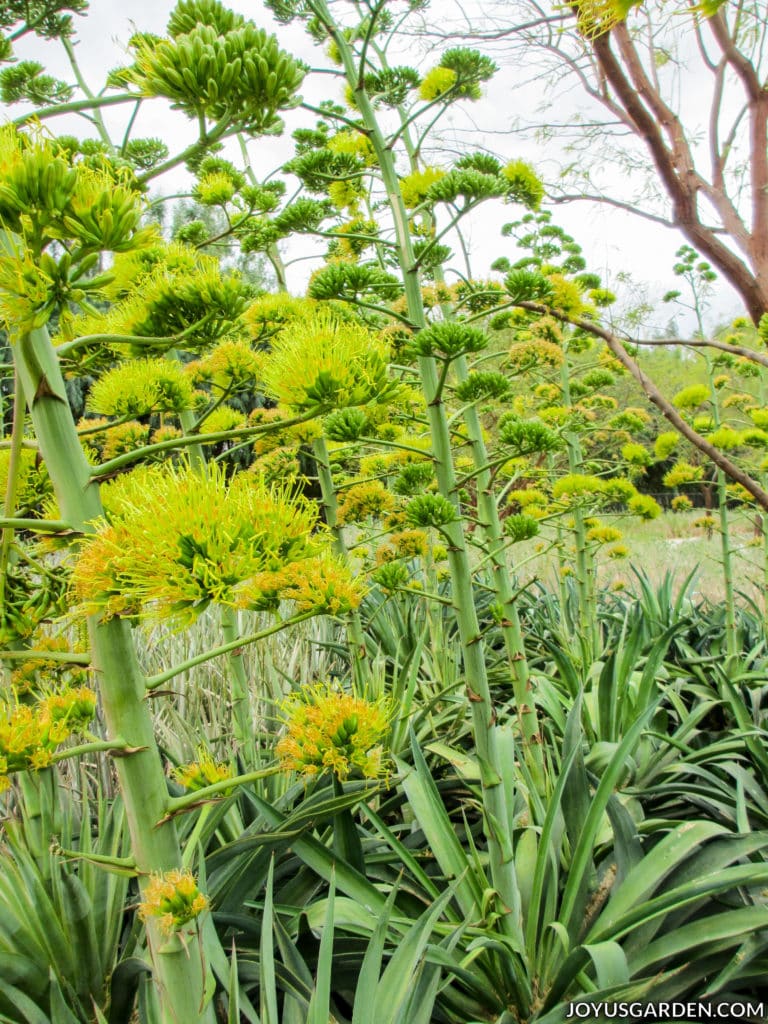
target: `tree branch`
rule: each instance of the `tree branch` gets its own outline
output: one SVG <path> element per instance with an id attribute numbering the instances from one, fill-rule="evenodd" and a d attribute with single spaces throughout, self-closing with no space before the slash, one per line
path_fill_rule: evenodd
<path id="1" fill-rule="evenodd" d="M 670 150 L 661 133 L 661 129 L 631 81 L 627 77 L 611 47 L 609 34 L 593 39 L 592 44 L 606 78 L 636 126 L 637 134 L 644 140 L 664 186 L 672 202 L 675 223 L 692 245 L 705 255 L 723 274 L 741 296 L 755 324 L 768 307 L 768 281 L 757 278 L 750 267 L 701 222 L 697 206 L 697 192 L 703 181 L 695 172 L 689 173 L 688 158 L 683 152 L 676 157 Z"/>
<path id="2" fill-rule="evenodd" d="M 545 305 L 523 301 L 515 304 L 520 307 L 541 314 L 550 315 L 561 322 L 570 324 L 604 341 L 614 356 L 637 381 L 648 398 L 677 430 L 731 479 L 745 488 L 762 508 L 768 511 L 768 494 L 746 473 L 737 466 L 724 454 L 691 427 L 627 352 L 621 339 L 606 329 L 588 320 L 563 315 Z M 629 339 L 628 344 L 638 344 L 634 340 Z"/>

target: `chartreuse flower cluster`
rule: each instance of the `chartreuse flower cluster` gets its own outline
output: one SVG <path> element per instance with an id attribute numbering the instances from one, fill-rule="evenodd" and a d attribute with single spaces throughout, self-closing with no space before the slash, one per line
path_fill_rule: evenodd
<path id="1" fill-rule="evenodd" d="M 285 488 L 268 484 L 258 474 L 241 474 L 228 482 L 222 470 L 212 466 L 205 479 L 186 466 L 176 469 L 163 468 L 137 476 L 135 488 L 125 484 L 120 495 L 108 498 L 109 518 L 83 546 L 73 569 L 73 591 L 88 612 L 161 618 L 183 625 L 190 623 L 210 604 L 256 610 L 276 610 L 282 599 L 296 599 L 304 611 L 343 613 L 360 601 L 360 593 L 346 569 L 328 557 L 330 538 L 319 526 L 317 509 L 311 502 Z"/>
<path id="2" fill-rule="evenodd" d="M 552 491 L 552 498 L 567 507 L 582 506 L 610 507 L 616 505 L 624 506 L 628 512 L 643 519 L 653 519 L 660 515 L 661 509 L 657 502 L 649 495 L 640 493 L 630 481 L 622 478 L 602 478 L 587 474 L 572 473 L 562 477 L 553 484 Z"/>
<path id="3" fill-rule="evenodd" d="M 0 128 L 0 224 L 19 239 L 14 251 L 0 254 L 0 317 L 11 333 L 30 330 L 46 323 L 54 309 L 81 302 L 104 287 L 109 275 L 93 274 L 101 251 L 121 252 L 146 242 L 152 230 L 139 228 L 143 201 L 125 171 L 97 170 L 82 163 L 73 163 L 70 154 L 40 134 L 28 134 L 8 125 Z M 68 243 L 56 258 L 46 251 L 53 241 Z"/>
<path id="4" fill-rule="evenodd" d="M 185 371 L 194 384 L 205 383 L 220 391 L 236 391 L 246 388 L 255 389 L 261 378 L 266 355 L 255 351 L 245 341 L 238 339 L 230 339 L 222 342 L 203 358 L 187 365 Z"/>
<path id="5" fill-rule="evenodd" d="M 372 702 L 334 688 L 330 683 L 303 687 L 288 698 L 283 705 L 286 732 L 277 744 L 276 753 L 284 769 L 312 776 L 328 771 L 342 781 L 352 776 L 375 779 L 385 776 L 389 767 L 383 746 L 390 729 L 391 711 L 383 701 Z"/>
<path id="6" fill-rule="evenodd" d="M 302 67 L 288 54 L 280 49 L 275 37 L 256 27 L 253 22 L 229 10 L 216 0 L 193 0 L 177 5 L 168 23 L 168 38 L 162 39 L 144 34 L 135 36 L 132 42 L 136 58 L 134 67 L 118 73 L 127 81 L 136 84 L 145 96 L 165 96 L 191 117 L 205 116 L 217 120 L 223 119 L 252 134 L 277 131 L 281 125 L 276 112 L 293 106 L 300 101 L 295 93 L 305 75 Z"/>
<path id="7" fill-rule="evenodd" d="M 85 686 L 66 688 L 41 698 L 29 704 L 0 703 L 0 791 L 7 788 L 9 774 L 25 770 L 38 770 L 51 764 L 57 748 L 74 733 L 83 731 L 96 714 L 96 694 Z"/>
<path id="8" fill-rule="evenodd" d="M 127 361 L 101 376 L 94 384 L 88 397 L 88 407 L 90 411 L 110 416 L 123 416 L 137 417 L 146 415 L 152 412 L 169 412 L 178 413 L 193 407 L 193 387 L 180 364 L 159 357 Z"/>
<path id="9" fill-rule="evenodd" d="M 234 773 L 228 764 L 221 762 L 216 762 L 210 752 L 203 748 L 199 752 L 197 761 L 181 765 L 172 772 L 174 780 L 191 792 L 196 792 L 210 785 L 232 778 Z"/>
<path id="10" fill-rule="evenodd" d="M 297 412 L 336 409 L 386 401 L 396 394 L 398 384 L 390 379 L 388 368 L 389 349 L 381 340 L 364 326 L 351 322 L 342 322 L 326 313 L 307 321 L 298 320 L 284 329 L 273 342 L 271 355 L 264 372 L 265 386 L 268 393 L 282 404 Z"/>
<path id="11" fill-rule="evenodd" d="M 190 352 L 201 352 L 226 339 L 237 339 L 247 332 L 240 319 L 251 297 L 251 288 L 235 273 L 223 273 L 217 260 L 177 243 L 168 245 L 154 244 L 141 253 L 126 254 L 115 261 L 115 279 L 105 292 L 115 301 L 106 313 L 92 312 L 74 319 L 69 332 L 79 337 L 91 335 L 110 335 L 131 336 L 138 340 L 130 348 L 130 355 L 162 354 L 177 345 Z M 116 356 L 107 344 L 98 346 L 106 355 Z M 120 345 L 120 357 L 124 354 L 126 345 Z"/>
<path id="12" fill-rule="evenodd" d="M 85 685 L 87 674 L 84 669 L 66 661 L 37 656 L 17 663 L 11 674 L 11 686 L 16 697 L 39 694 L 45 689 L 78 689 Z M 37 653 L 49 651 L 54 655 L 71 651 L 71 646 L 67 638 L 42 635 L 35 638 L 32 642 Z"/>
<path id="13" fill-rule="evenodd" d="M 179 930 L 199 916 L 209 906 L 207 897 L 201 893 L 193 876 L 188 870 L 172 870 L 167 872 L 152 875 L 143 893 L 144 899 L 139 905 L 139 915 L 144 922 L 156 917 L 161 930 L 169 935 Z"/>

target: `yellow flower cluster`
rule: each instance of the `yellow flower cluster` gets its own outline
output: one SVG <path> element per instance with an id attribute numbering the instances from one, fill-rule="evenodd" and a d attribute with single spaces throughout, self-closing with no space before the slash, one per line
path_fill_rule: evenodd
<path id="1" fill-rule="evenodd" d="M 173 778 L 181 785 L 191 792 L 195 792 L 213 784 L 223 781 L 232 777 L 233 773 L 228 764 L 216 762 L 208 751 L 200 749 L 198 761 L 178 766 L 173 772 Z"/>
<path id="2" fill-rule="evenodd" d="M 587 540 L 599 544 L 613 543 L 621 540 L 623 535 L 619 529 L 608 525 L 601 524 L 597 524 L 590 527 L 587 532 Z"/>
<path id="3" fill-rule="evenodd" d="M 386 775 L 388 765 L 382 744 L 389 733 L 391 712 L 381 701 L 371 702 L 333 688 L 327 683 L 304 687 L 289 697 L 283 708 L 286 720 L 286 733 L 277 744 L 276 752 L 284 769 L 311 775 L 329 771 L 342 781 L 353 774 L 372 780 Z"/>
<path id="4" fill-rule="evenodd" d="M 103 458 L 109 459 L 142 447 L 149 442 L 150 427 L 141 423 L 137 420 L 129 420 L 108 428 L 106 419 L 79 420 L 78 429 L 80 433 L 88 431 L 82 442 L 86 445 L 86 451 L 90 448 Z"/>
<path id="5" fill-rule="evenodd" d="M 427 534 L 421 530 L 406 530 L 391 534 L 390 540 L 399 558 L 408 558 L 426 557 L 429 547 Z"/>
<path id="6" fill-rule="evenodd" d="M 353 213 L 357 211 L 358 204 L 363 194 L 361 183 L 357 180 L 338 180 L 334 181 L 329 185 L 328 192 L 329 199 L 339 210 L 348 209 Z"/>
<path id="7" fill-rule="evenodd" d="M 689 511 L 694 507 L 692 502 L 686 495 L 679 495 L 672 499 L 671 506 L 672 511 L 680 513 Z"/>
<path id="8" fill-rule="evenodd" d="M 401 179 L 400 184 L 402 197 L 405 207 L 411 209 L 417 207 L 423 202 L 431 186 L 445 176 L 446 172 L 438 167 L 428 166 Z"/>
<path id="9" fill-rule="evenodd" d="M 84 670 L 65 661 L 36 657 L 18 663 L 11 674 L 11 684 L 14 692 L 17 696 L 38 691 L 45 685 L 61 686 L 64 676 L 69 687 L 79 687 L 85 683 L 86 675 Z M 70 651 L 70 643 L 63 637 L 41 636 L 34 641 L 35 649 L 40 652 L 45 651 L 61 653 Z"/>
<path id="10" fill-rule="evenodd" d="M 673 398 L 673 403 L 678 409 L 691 411 L 696 409 L 709 400 L 711 396 L 708 387 L 702 384 L 694 384 L 682 389 Z"/>
<path id="11" fill-rule="evenodd" d="M 265 389 L 281 403 L 296 411 L 335 409 L 386 401 L 392 397 L 396 389 L 389 377 L 388 366 L 389 352 L 386 345 L 363 325 L 339 321 L 335 316 L 324 315 L 309 321 L 297 321 L 282 331 L 273 343 L 270 358 L 265 368 Z"/>
<path id="12" fill-rule="evenodd" d="M 281 598 L 294 602 L 298 612 L 312 611 L 317 614 L 339 615 L 344 614 L 358 607 L 364 594 L 363 586 L 351 577 L 348 567 L 342 560 L 328 554 L 293 565 L 282 573 Z"/>
<path id="13" fill-rule="evenodd" d="M 510 491 L 507 496 L 507 503 L 513 510 L 524 510 L 530 514 L 535 514 L 535 508 L 545 509 L 548 503 L 548 497 L 544 492 L 536 488 L 529 487 Z"/>
<path id="14" fill-rule="evenodd" d="M 376 161 L 375 150 L 369 138 L 356 131 L 344 130 L 329 139 L 326 147 L 335 154 L 356 157 L 364 161 L 367 166 L 373 166 Z"/>
<path id="15" fill-rule="evenodd" d="M 663 484 L 667 487 L 677 487 L 693 483 L 702 480 L 704 476 L 704 468 L 701 466 L 695 466 L 682 459 L 674 465 L 663 477 Z"/>
<path id="16" fill-rule="evenodd" d="M 448 92 L 454 85 L 457 79 L 457 73 L 452 69 L 438 65 L 425 74 L 419 88 L 419 95 L 422 100 L 430 102 Z"/>
<path id="17" fill-rule="evenodd" d="M 511 346 L 506 362 L 512 373 L 523 373 L 533 369 L 540 369 L 545 367 L 558 368 L 563 364 L 565 357 L 563 352 L 555 343 L 541 339 L 531 341 L 525 341 L 516 343 Z"/>
<path id="18" fill-rule="evenodd" d="M 32 704 L 0 705 L 0 791 L 8 787 L 8 773 L 26 770 L 38 770 L 49 765 L 58 746 L 76 732 L 82 731 L 96 713 L 96 694 L 85 686 L 63 690 L 44 697 Z"/>
<path id="19" fill-rule="evenodd" d="M 317 313 L 318 303 L 313 299 L 296 297 L 283 293 L 264 295 L 257 299 L 245 310 L 242 319 L 255 341 L 264 341 L 289 324 L 312 318 Z"/>
<path id="20" fill-rule="evenodd" d="M 346 490 L 339 505 L 337 518 L 340 524 L 362 522 L 371 517 L 379 518 L 394 508 L 395 500 L 390 491 L 378 480 L 353 486 Z"/>
<path id="21" fill-rule="evenodd" d="M 338 613 L 354 606 L 361 598 L 348 570 L 329 557 L 329 535 L 318 527 L 317 510 L 311 502 L 283 487 L 272 486 L 256 473 L 241 474 L 228 482 L 223 470 L 212 465 L 205 479 L 187 467 L 157 469 L 136 474 L 135 487 L 128 483 L 107 498 L 112 520 L 84 543 L 72 574 L 75 593 L 88 611 L 109 616 L 125 614 L 171 619 L 180 626 L 193 621 L 210 603 L 254 610 L 275 610 L 282 599 L 294 600 L 302 610 Z"/>
<path id="22" fill-rule="evenodd" d="M 107 372 L 93 384 L 88 400 L 88 410 L 110 416 L 142 416 L 152 412 L 180 412 L 191 408 L 193 403 L 192 387 L 180 364 L 161 358 L 148 358 L 127 361 Z"/>
<path id="23" fill-rule="evenodd" d="M 210 412 L 199 428 L 200 436 L 244 428 L 246 424 L 244 414 L 231 406 L 224 404 Z"/>
<path id="24" fill-rule="evenodd" d="M 236 390 L 246 387 L 255 388 L 261 377 L 265 357 L 263 353 L 256 352 L 245 341 L 237 340 L 224 340 L 204 357 L 187 365 L 185 370 L 195 384 L 210 383 L 222 390 Z"/>
<path id="25" fill-rule="evenodd" d="M 578 0 L 572 5 L 577 18 L 577 29 L 587 39 L 597 38 L 605 34 L 626 18 L 632 5 L 624 0 Z"/>
<path id="26" fill-rule="evenodd" d="M 145 922 L 151 918 L 158 918 L 160 929 L 169 935 L 192 921 L 208 907 L 208 899 L 199 890 L 192 874 L 187 870 L 174 870 L 159 874 L 152 874 L 143 894 L 144 898 L 139 907 L 139 915 Z"/>

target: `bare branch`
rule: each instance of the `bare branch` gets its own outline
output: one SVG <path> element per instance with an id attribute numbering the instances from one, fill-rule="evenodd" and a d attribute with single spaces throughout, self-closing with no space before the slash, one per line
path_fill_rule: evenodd
<path id="1" fill-rule="evenodd" d="M 589 201 L 612 206 L 669 228 L 676 228 L 675 222 L 660 215 L 654 214 L 632 203 L 617 200 L 607 196 L 580 193 L 576 194 L 549 195 L 549 201 L 559 204 L 580 201 Z M 721 231 L 723 229 L 712 229 Z"/>
<path id="2" fill-rule="evenodd" d="M 648 398 L 677 430 L 731 479 L 745 488 L 762 508 L 768 511 L 768 495 L 755 480 L 737 466 L 723 453 L 691 427 L 627 352 L 621 339 L 609 331 L 589 320 L 567 317 L 544 305 L 531 302 L 518 302 L 519 307 L 538 313 L 551 315 L 562 322 L 570 324 L 605 341 L 612 353 L 637 381 Z"/>
<path id="3" fill-rule="evenodd" d="M 764 366 L 768 367 L 768 355 L 746 347 L 729 344 L 715 340 L 703 339 L 688 339 L 684 340 L 671 338 L 669 339 L 654 339 L 642 340 L 632 339 L 631 344 L 644 347 L 653 346 L 670 347 L 679 346 L 689 348 L 711 348 L 737 355 Z"/>
<path id="4" fill-rule="evenodd" d="M 637 133 L 644 140 L 664 186 L 672 202 L 675 223 L 691 243 L 717 266 L 742 297 L 753 320 L 757 323 L 768 306 L 768 283 L 757 279 L 750 268 L 723 242 L 701 222 L 697 205 L 697 192 L 704 183 L 690 164 L 690 150 L 686 148 L 677 153 L 672 153 L 661 133 L 661 127 L 625 73 L 610 45 L 610 36 L 606 34 L 595 39 L 592 44 L 608 81 L 637 127 Z M 730 234 L 730 217 L 728 223 L 723 219 Z M 717 207 L 720 217 L 724 216 L 721 208 Z M 662 102 L 659 111 L 666 106 Z"/>

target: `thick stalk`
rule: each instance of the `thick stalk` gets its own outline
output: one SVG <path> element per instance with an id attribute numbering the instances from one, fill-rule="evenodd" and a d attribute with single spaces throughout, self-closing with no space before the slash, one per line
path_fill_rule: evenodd
<path id="1" fill-rule="evenodd" d="M 472 404 L 463 412 L 475 468 L 478 517 L 481 529 L 485 535 L 492 569 L 492 586 L 503 612 L 501 627 L 512 676 L 513 690 L 522 733 L 524 751 L 532 777 L 539 791 L 543 792 L 545 784 L 545 769 L 537 713 L 532 695 L 529 669 L 520 620 L 514 597 L 515 591 L 507 559 L 505 541 L 493 484 L 493 475 L 489 466 L 490 461 L 477 408 Z M 469 374 L 466 359 L 463 355 L 453 363 L 458 381 L 465 381 Z"/>
<path id="2" fill-rule="evenodd" d="M 93 615 L 88 620 L 93 669 L 97 677 L 108 735 L 117 737 L 140 752 L 116 759 L 116 770 L 126 810 L 132 849 L 143 889 L 151 874 L 165 872 L 181 866 L 181 853 L 173 823 L 156 826 L 168 807 L 167 785 L 145 695 L 145 681 L 138 664 L 129 624 L 116 617 L 106 622 Z M 66 397 L 64 383 L 47 330 L 42 327 L 20 337 L 13 347 L 13 355 L 40 446 L 63 517 L 82 533 L 93 532 L 93 522 L 103 514 L 97 485 L 93 482 Z M 196 932 L 187 936 L 187 949 L 180 942 L 163 939 L 153 922 L 148 922 L 147 930 L 154 982 L 158 990 L 163 1024 L 214 1024 L 213 1007 L 205 1007 L 203 950 Z"/>
<path id="3" fill-rule="evenodd" d="M 530 674 L 517 606 L 514 600 L 515 589 L 509 567 L 503 533 L 482 427 L 476 407 L 470 404 L 463 413 L 476 474 L 478 516 L 481 529 L 486 538 L 492 569 L 492 586 L 503 612 L 501 628 L 511 672 L 516 709 L 520 722 L 525 754 L 531 775 L 540 791 L 544 790 L 544 763 L 536 708 L 531 696 Z M 402 136 L 412 173 L 419 169 L 418 153 L 413 143 L 405 111 L 399 108 L 402 127 Z M 469 374 L 466 357 L 462 356 L 453 362 L 453 371 L 459 383 L 465 381 Z M 442 266 L 438 265 L 433 272 L 437 287 L 446 285 Z M 454 319 L 453 305 L 448 302 L 440 302 L 445 319 Z M 423 218 L 428 227 L 434 232 L 432 213 L 424 212 Z"/>
<path id="4" fill-rule="evenodd" d="M 577 593 L 579 602 L 579 629 L 587 658 L 590 662 L 598 649 L 597 624 L 594 583 L 595 569 L 587 541 L 584 510 L 577 506 L 573 511 Z M 578 435 L 569 430 L 565 436 L 569 468 L 570 473 L 580 473 L 583 465 L 582 451 Z M 561 371 L 561 381 L 564 405 L 570 409 L 572 405 L 570 387 L 569 366 L 566 358 L 563 363 Z"/>
<path id="5" fill-rule="evenodd" d="M 332 534 L 334 550 L 338 556 L 347 561 L 349 557 L 343 530 L 338 521 L 338 506 L 335 488 L 331 471 L 329 454 L 325 438 L 319 437 L 313 443 L 313 452 L 322 499 L 325 521 Z M 348 638 L 353 683 L 358 693 L 365 694 L 366 644 L 359 611 L 354 610 L 349 617 Z"/>
<path id="6" fill-rule="evenodd" d="M 448 557 L 452 581 L 454 606 L 462 650 L 467 693 L 471 708 L 473 729 L 481 772 L 485 827 L 489 850 L 492 882 L 506 911 L 502 918 L 503 927 L 508 934 L 520 936 L 521 922 L 520 898 L 513 858 L 511 808 L 505 797 L 495 730 L 495 715 L 487 676 L 484 645 L 475 608 L 472 576 L 463 528 L 459 515 L 455 470 L 448 421 L 440 394 L 439 377 L 435 360 L 430 357 L 420 357 L 418 363 L 431 431 L 434 462 L 440 493 L 457 507 L 457 519 L 443 528 L 448 544 Z M 392 151 L 387 145 L 355 64 L 354 55 L 344 35 L 334 22 L 324 0 L 313 0 L 310 6 L 326 28 L 339 50 L 347 76 L 376 155 L 394 222 L 410 320 L 420 329 L 426 326 L 419 279 L 408 227 L 407 215 L 400 191 Z"/>
<path id="7" fill-rule="evenodd" d="M 19 483 L 26 405 L 17 372 L 14 376 L 14 396 L 13 419 L 7 481 L 3 507 L 3 518 L 7 521 L 14 516 Z M 10 525 L 4 525 L 0 531 L 0 609 L 4 606 L 6 575 L 10 559 L 14 528 Z"/>
<path id="8" fill-rule="evenodd" d="M 738 652 L 736 620 L 736 606 L 732 559 L 726 475 L 721 468 L 716 467 L 716 484 L 723 579 L 725 602 L 726 648 L 729 656 L 735 656 Z M 711 360 L 706 356 L 708 380 L 712 395 L 713 418 L 716 431 L 721 425 L 721 413 L 718 391 L 714 384 L 714 374 Z"/>

